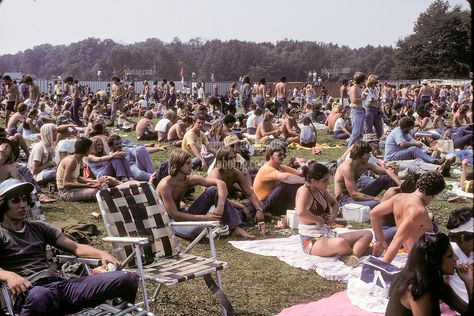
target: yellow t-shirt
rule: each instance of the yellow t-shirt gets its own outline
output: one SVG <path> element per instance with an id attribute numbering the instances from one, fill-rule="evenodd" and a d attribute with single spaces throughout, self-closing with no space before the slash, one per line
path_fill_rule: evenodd
<path id="1" fill-rule="evenodd" d="M 280 172 L 285 172 L 293 174 L 298 176 L 298 171 L 290 167 L 282 165 L 279 169 L 274 168 L 266 164 L 260 168 L 256 176 L 253 184 L 255 193 L 259 201 L 264 202 L 268 196 L 272 191 L 278 183 L 277 176 Z"/>
<path id="2" fill-rule="evenodd" d="M 194 144 L 200 152 L 202 145 L 208 146 L 208 141 L 206 135 L 201 130 L 199 135 L 195 135 L 197 134 L 192 130 L 188 130 L 185 134 L 183 138 L 182 145 L 182 149 L 187 152 L 193 157 L 195 157 L 195 155 L 192 151 L 189 145 Z"/>

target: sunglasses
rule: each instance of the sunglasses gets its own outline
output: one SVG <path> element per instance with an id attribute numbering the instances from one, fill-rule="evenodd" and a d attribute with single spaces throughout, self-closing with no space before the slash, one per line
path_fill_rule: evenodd
<path id="1" fill-rule="evenodd" d="M 287 157 L 286 156 L 286 154 L 282 152 L 277 152 L 275 153 L 278 157 L 283 158 Z"/>
<path id="2" fill-rule="evenodd" d="M 28 200 L 26 196 L 21 196 L 23 197 L 17 197 L 10 199 L 10 202 L 14 204 L 19 204 L 21 202 L 27 202 Z"/>

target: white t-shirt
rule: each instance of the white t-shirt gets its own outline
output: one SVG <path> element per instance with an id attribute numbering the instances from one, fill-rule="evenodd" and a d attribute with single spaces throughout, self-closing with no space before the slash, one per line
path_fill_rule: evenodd
<path id="1" fill-rule="evenodd" d="M 145 100 L 140 100 L 139 102 L 138 100 L 139 107 L 142 109 L 147 109 L 148 107 L 148 102 Z"/>
<path id="2" fill-rule="evenodd" d="M 35 175 L 33 172 L 33 166 L 35 161 L 39 161 L 41 165 L 43 165 L 49 161 L 52 160 L 54 161 L 55 155 L 53 147 L 49 149 L 49 153 L 47 152 L 46 151 L 44 146 L 42 142 L 38 142 L 33 145 L 28 161 L 28 167 L 31 172 L 33 175 L 36 181 L 41 181 L 43 177 L 39 175 L 42 173 Z"/>
<path id="3" fill-rule="evenodd" d="M 247 128 L 252 128 L 253 126 L 254 121 L 256 121 L 256 124 L 254 125 L 258 126 L 263 120 L 263 115 L 258 116 L 258 117 L 254 114 L 253 114 L 249 116 L 247 120 Z"/>
<path id="4" fill-rule="evenodd" d="M 309 125 L 310 126 L 303 126 L 301 129 L 300 138 L 300 142 L 303 143 L 311 143 L 316 141 L 315 136 L 314 129 L 313 127 Z"/>
<path id="5" fill-rule="evenodd" d="M 464 283 L 456 272 L 455 274 L 448 277 L 448 283 L 454 291 L 464 302 L 469 303 L 467 291 Z M 457 244 L 451 241 L 451 245 L 455 254 L 458 258 L 457 261 L 457 265 L 466 264 L 472 264 L 474 260 L 471 253 L 471 257 L 467 257 Z"/>
<path id="6" fill-rule="evenodd" d="M 171 121 L 170 120 L 166 118 L 161 118 L 157 123 L 155 127 L 155 131 L 162 132 L 164 133 L 167 132 L 167 127 L 170 122 L 171 124 Z"/>
<path id="7" fill-rule="evenodd" d="M 345 126 L 343 127 L 347 129 L 347 124 L 343 118 L 338 118 L 335 123 L 334 126 L 333 130 L 334 132 L 338 132 L 342 131 L 341 126 Z"/>
<path id="8" fill-rule="evenodd" d="M 199 87 L 197 94 L 198 94 L 198 98 L 199 98 L 203 99 L 204 97 L 204 92 L 205 94 L 204 89 L 202 86 L 200 89 Z"/>
<path id="9" fill-rule="evenodd" d="M 60 161 L 60 157 L 61 153 L 74 154 L 75 150 L 75 147 L 76 139 L 64 139 L 60 141 L 59 141 L 55 149 L 55 161 L 56 165 L 59 165 Z"/>

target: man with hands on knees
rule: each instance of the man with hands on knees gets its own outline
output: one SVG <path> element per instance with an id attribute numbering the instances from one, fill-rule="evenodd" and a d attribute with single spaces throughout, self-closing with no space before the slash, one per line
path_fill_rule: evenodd
<path id="1" fill-rule="evenodd" d="M 223 225 L 228 225 L 233 235 L 248 238 L 255 237 L 249 234 L 241 227 L 242 221 L 238 212 L 227 199 L 228 192 L 225 182 L 217 179 L 206 178 L 192 174 L 192 156 L 183 150 L 176 150 L 170 155 L 169 164 L 169 176 L 162 179 L 158 185 L 156 190 L 159 194 L 170 217 L 175 221 L 220 221 Z M 207 188 L 190 206 L 186 211 L 180 204 L 186 192 L 198 184 Z M 196 227 L 174 226 L 175 234 L 183 238 L 192 239 L 198 236 L 202 232 L 203 227 Z M 213 205 L 216 208 L 209 212 Z"/>
<path id="2" fill-rule="evenodd" d="M 48 265 L 46 250 L 46 245 L 50 245 L 79 257 L 92 258 L 100 258 L 103 266 L 112 265 L 119 266 L 117 259 L 105 252 L 87 245 L 79 244 L 65 236 L 61 230 L 44 222 L 25 220 L 28 208 L 32 203 L 31 193 L 34 188 L 32 184 L 14 179 L 7 179 L 0 184 L 0 258 L 0 282 L 4 282 L 14 295 L 15 310 L 22 315 L 62 315 L 74 313 L 84 308 L 97 305 L 109 299 L 120 298 L 133 303 L 136 295 L 138 283 L 137 277 L 132 273 L 117 271 L 69 279 L 63 276 Z"/>

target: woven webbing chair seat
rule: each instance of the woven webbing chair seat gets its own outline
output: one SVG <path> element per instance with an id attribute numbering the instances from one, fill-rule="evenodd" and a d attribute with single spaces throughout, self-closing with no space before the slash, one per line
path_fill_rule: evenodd
<path id="1" fill-rule="evenodd" d="M 227 263 L 220 261 L 188 254 L 182 254 L 176 257 L 164 259 L 148 265 L 144 265 L 144 274 L 146 279 L 155 281 L 167 285 L 171 285 L 198 277 L 202 277 L 208 274 L 213 273 L 227 267 Z M 124 270 L 136 272 L 136 269 L 126 269 Z"/>
<path id="2" fill-rule="evenodd" d="M 72 315 L 79 316 L 133 316 L 152 316 L 155 315 L 135 305 L 130 304 L 124 302 L 119 305 L 103 304 L 98 305 L 98 306 L 85 309 L 77 313 Z"/>
<path id="3" fill-rule="evenodd" d="M 143 280 L 151 280 L 157 282 L 161 285 L 172 285 L 199 277 L 203 277 L 208 287 L 218 299 L 228 316 L 234 314 L 233 308 L 220 287 L 210 275 L 227 267 L 227 262 L 219 261 L 213 253 L 214 258 L 205 258 L 180 251 L 177 240 L 169 217 L 158 195 L 149 183 L 142 182 L 136 184 L 124 185 L 97 192 L 97 198 L 108 235 L 104 240 L 111 241 L 115 255 L 124 265 L 124 270 L 138 273 Z M 144 303 L 148 310 L 146 287 L 144 282 L 141 287 L 144 294 Z M 151 301 L 155 299 L 161 287 L 158 287 Z"/>

